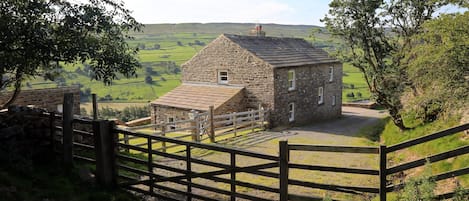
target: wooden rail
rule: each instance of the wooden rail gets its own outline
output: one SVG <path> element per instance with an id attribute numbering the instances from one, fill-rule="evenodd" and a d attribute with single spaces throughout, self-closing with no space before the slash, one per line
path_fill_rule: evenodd
<path id="1" fill-rule="evenodd" d="M 123 180 L 119 185 L 125 188 L 131 189 L 137 186 L 147 186 L 147 190 L 146 194 L 152 195 L 156 194 L 160 197 L 172 197 L 153 190 L 156 189 L 163 190 L 169 193 L 174 193 L 185 196 L 187 199 L 218 200 L 194 192 L 193 189 L 200 189 L 224 196 L 228 196 L 232 201 L 238 198 L 252 200 L 269 200 L 259 196 L 238 192 L 236 186 L 278 194 L 279 189 L 268 186 L 242 181 L 237 178 L 237 174 L 246 173 L 276 179 L 280 175 L 266 170 L 278 167 L 278 157 L 249 151 L 230 148 L 209 144 L 203 144 L 199 142 L 179 140 L 158 135 L 149 135 L 136 133 L 126 130 L 114 129 L 114 133 L 126 134 L 133 137 L 138 137 L 145 138 L 149 140 L 162 141 L 186 147 L 183 155 L 175 153 L 167 153 L 151 149 L 148 147 L 142 147 L 121 143 L 116 144 L 118 147 L 137 151 L 144 153 L 148 158 L 162 157 L 180 161 L 185 163 L 185 168 L 179 168 L 170 166 L 163 163 L 158 163 L 153 160 L 143 160 L 130 156 L 118 154 L 118 167 L 120 175 L 130 173 L 146 177 L 146 179 L 140 180 L 136 179 L 130 180 Z M 217 161 L 202 160 L 197 158 L 193 153 L 194 149 L 202 149 L 219 152 L 222 154 L 229 154 L 229 164 L 221 163 Z M 245 166 L 239 166 L 236 158 L 240 156 L 249 157 L 270 161 L 264 163 Z M 205 185 L 194 180 L 199 178 L 225 184 L 230 186 L 228 189 Z M 203 165 L 209 167 L 218 168 L 218 170 L 203 171 L 193 168 L 193 164 Z M 130 162 L 147 168 L 136 168 L 126 164 Z M 166 174 L 158 173 L 158 170 L 164 170 Z M 186 186 L 183 188 L 177 188 L 178 185 Z M 222 176 L 228 174 L 228 178 Z"/>
<path id="2" fill-rule="evenodd" d="M 279 141 L 279 155 L 277 156 L 220 146 L 215 144 L 201 144 L 201 125 L 209 126 L 204 128 L 209 133 L 207 138 L 215 142 L 215 137 L 231 134 L 264 126 L 265 111 L 259 110 L 215 116 L 212 111 L 204 114 L 208 119 L 180 121 L 175 123 L 190 123 L 186 129 L 191 131 L 191 140 L 181 140 L 189 136 L 179 135 L 181 139 L 164 136 L 171 132 L 167 130 L 168 124 L 158 125 L 162 131 L 149 135 L 115 127 L 111 121 L 78 119 L 69 114 L 59 115 L 52 113 L 43 113 L 49 120 L 51 145 L 68 163 L 66 167 L 73 166 L 73 160 L 86 162 L 95 165 L 97 181 L 106 186 L 118 185 L 124 188 L 168 200 L 188 200 L 195 199 L 204 200 L 237 199 L 266 201 L 270 199 L 256 194 L 250 194 L 238 189 L 243 188 L 269 193 L 281 201 L 292 200 L 319 200 L 323 199 L 307 195 L 297 195 L 288 192 L 288 188 L 294 186 L 332 191 L 351 194 L 373 193 L 378 194 L 381 201 L 386 201 L 386 193 L 400 189 L 407 183 L 388 184 L 387 178 L 391 175 L 424 165 L 428 162 L 433 163 L 469 153 L 469 146 L 465 145 L 423 158 L 388 167 L 387 162 L 389 154 L 458 133 L 469 129 L 469 123 L 390 146 L 366 147 L 290 144 L 286 141 Z M 290 162 L 290 155 L 297 152 L 334 152 L 378 155 L 379 161 L 379 169 L 324 166 Z M 289 171 L 294 169 L 310 171 L 322 171 L 376 176 L 380 186 L 355 186 L 323 184 L 289 177 Z M 458 169 L 436 174 L 430 177 L 433 181 L 438 181 L 469 174 L 469 167 L 462 167 Z M 275 186 L 254 183 L 240 179 L 240 174 L 248 174 L 252 177 L 258 177 L 275 180 L 279 184 Z M 198 154 L 201 150 L 220 153 L 227 160 L 199 158 Z M 256 164 L 242 165 L 244 161 L 239 157 L 248 157 L 256 159 Z M 449 199 L 456 193 L 450 192 L 436 196 L 436 199 Z M 173 147 L 184 147 L 177 153 L 166 151 Z M 207 180 L 223 186 L 206 185 L 200 180 Z M 129 140 L 143 139 L 143 143 L 135 144 L 129 143 Z M 221 197 L 213 197 L 200 192 L 207 191 Z M 180 166 L 171 165 L 171 161 L 177 161 Z M 67 113 L 71 113 L 69 106 L 65 106 Z M 175 128 L 178 133 L 185 128 Z M 131 150 L 142 154 L 131 154 Z M 159 143 L 165 145 L 161 147 L 155 146 Z M 126 137 L 118 139 L 119 134 Z M 70 104 L 68 99 L 64 104 Z"/>

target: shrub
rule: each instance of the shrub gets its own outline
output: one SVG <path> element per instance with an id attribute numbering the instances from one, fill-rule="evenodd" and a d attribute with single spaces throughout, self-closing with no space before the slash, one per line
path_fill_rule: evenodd
<path id="1" fill-rule="evenodd" d="M 352 92 L 349 93 L 348 94 L 347 92 L 346 97 L 353 98 L 355 97 L 354 93 Z"/>

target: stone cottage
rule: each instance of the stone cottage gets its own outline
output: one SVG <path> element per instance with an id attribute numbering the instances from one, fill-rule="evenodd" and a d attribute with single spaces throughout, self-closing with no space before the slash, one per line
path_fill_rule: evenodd
<path id="1" fill-rule="evenodd" d="M 305 124 L 337 117 L 341 115 L 342 83 L 342 64 L 322 50 L 314 47 L 305 40 L 296 38 L 283 38 L 256 36 L 245 36 L 226 34 L 222 34 L 199 52 L 191 59 L 182 66 L 182 85 L 151 103 L 152 107 L 152 123 L 163 121 L 174 121 L 188 119 L 188 111 L 195 110 L 202 112 L 207 111 L 210 105 L 214 106 L 216 114 L 257 109 L 259 105 L 270 110 L 270 120 L 273 126 L 284 125 Z"/>

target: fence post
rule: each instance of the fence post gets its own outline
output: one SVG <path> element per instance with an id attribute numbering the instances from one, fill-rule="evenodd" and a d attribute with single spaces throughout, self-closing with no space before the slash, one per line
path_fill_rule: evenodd
<path id="1" fill-rule="evenodd" d="M 153 152 L 152 145 L 152 140 L 149 136 L 147 139 L 147 143 L 148 161 L 148 172 L 150 173 L 149 176 L 149 185 L 148 183 L 150 195 L 154 193 L 153 182 L 154 184 L 154 179 L 152 175 L 153 173 L 153 157 L 152 150 Z"/>
<path id="2" fill-rule="evenodd" d="M 259 104 L 258 109 L 258 117 L 261 124 L 260 127 L 263 130 L 265 130 L 264 125 L 264 112 L 261 104 Z"/>
<path id="3" fill-rule="evenodd" d="M 216 142 L 215 141 L 215 136 L 214 119 L 214 106 L 210 106 L 209 109 L 209 117 L 210 125 L 209 123 L 210 129 L 209 135 L 210 141 L 212 143 Z"/>
<path id="4" fill-rule="evenodd" d="M 165 136 L 166 134 L 166 128 L 167 124 L 163 121 L 160 122 L 161 126 L 161 136 Z M 166 152 L 166 141 L 162 141 L 161 144 L 162 142 L 162 150 L 165 154 Z"/>
<path id="5" fill-rule="evenodd" d="M 124 142 L 125 145 L 129 145 L 129 135 L 125 134 L 123 134 Z M 127 153 L 130 153 L 130 151 L 128 147 L 127 147 L 125 149 L 124 147 L 124 151 Z"/>
<path id="6" fill-rule="evenodd" d="M 50 112 L 49 115 L 49 126 L 51 145 L 51 149 L 54 153 L 55 149 L 55 124 L 54 126 L 55 118 L 55 114 L 54 112 Z"/>
<path id="7" fill-rule="evenodd" d="M 387 172 L 386 174 L 387 166 L 386 145 L 380 145 L 379 150 L 379 156 L 380 154 L 379 162 L 380 166 L 379 167 L 379 174 L 380 180 L 379 193 L 380 201 L 386 201 L 386 182 L 387 184 L 386 176 Z"/>
<path id="8" fill-rule="evenodd" d="M 94 140 L 96 160 L 96 179 L 99 184 L 107 188 L 112 188 L 116 187 L 117 182 L 116 159 L 115 147 L 116 145 L 116 135 L 111 131 L 114 126 L 114 122 L 105 120 L 99 121 L 93 121 L 93 126 Z"/>
<path id="9" fill-rule="evenodd" d="M 279 142 L 279 158 L 280 176 L 279 180 L 280 184 L 280 201 L 288 201 L 288 177 L 289 169 L 288 165 L 289 161 L 289 156 L 288 141 L 286 140 L 282 140 L 280 141 Z"/>
<path id="10" fill-rule="evenodd" d="M 234 135 L 236 138 L 237 134 L 237 113 L 235 112 L 234 111 L 232 115 L 233 119 L 232 117 L 233 123 Z"/>
<path id="11" fill-rule="evenodd" d="M 192 200 L 192 175 L 191 158 L 191 149 L 190 145 L 186 145 L 186 167 L 187 175 L 186 173 L 187 185 L 187 189 L 186 189 L 188 194 L 187 195 L 187 200 L 190 201 Z"/>
<path id="12" fill-rule="evenodd" d="M 97 97 L 95 93 L 93 93 L 92 96 L 92 102 L 93 116 L 93 120 L 97 120 L 98 118 L 98 112 Z"/>
<path id="13" fill-rule="evenodd" d="M 62 121 L 63 135 L 63 154 L 64 164 L 67 169 L 71 169 L 73 166 L 73 94 L 71 93 L 66 93 L 65 95 L 64 93 L 63 108 L 63 117 Z"/>
<path id="14" fill-rule="evenodd" d="M 254 109 L 252 110 L 251 111 L 251 115 L 250 113 L 251 117 L 251 120 L 250 118 L 251 124 L 251 132 L 254 132 L 255 128 L 254 127 L 255 122 L 256 124 L 255 119 L 255 113 L 256 113 Z"/>
<path id="15" fill-rule="evenodd" d="M 235 201 L 236 199 L 236 155 L 234 151 L 231 151 L 230 154 L 230 185 L 231 193 L 230 198 L 231 201 Z"/>
<path id="16" fill-rule="evenodd" d="M 191 127 L 193 127 L 193 129 L 191 131 L 191 136 L 193 141 L 197 141 L 198 137 L 196 136 L 199 135 L 199 117 L 196 111 L 192 110 L 189 116 L 192 121 L 191 122 Z"/>

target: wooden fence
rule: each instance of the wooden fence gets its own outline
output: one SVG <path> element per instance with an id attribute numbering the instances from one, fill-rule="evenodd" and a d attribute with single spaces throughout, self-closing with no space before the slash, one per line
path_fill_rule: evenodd
<path id="1" fill-rule="evenodd" d="M 64 103 L 64 115 L 60 116 L 52 113 L 45 114 L 50 117 L 51 137 L 57 151 L 61 151 L 66 167 L 70 168 L 75 160 L 80 160 L 96 166 L 95 172 L 98 183 L 110 187 L 116 186 L 168 200 L 190 200 L 194 199 L 214 201 L 218 200 L 237 199 L 266 201 L 271 200 L 322 200 L 322 198 L 289 193 L 288 189 L 297 186 L 354 194 L 361 193 L 376 193 L 382 201 L 386 201 L 386 193 L 400 189 L 406 183 L 390 184 L 388 178 L 393 175 L 410 169 L 422 166 L 428 161 L 432 163 L 469 153 L 468 145 L 420 159 L 393 166 L 387 167 L 388 155 L 394 152 L 461 132 L 469 129 L 469 123 L 391 146 L 369 147 L 354 147 L 290 144 L 285 141 L 280 141 L 278 155 L 271 155 L 224 147 L 217 145 L 171 138 L 161 135 L 139 133 L 116 127 L 112 122 L 104 120 L 83 120 L 75 119 L 71 114 L 71 109 Z M 293 163 L 289 161 L 289 156 L 297 151 L 318 152 L 332 152 L 372 154 L 379 155 L 379 169 L 364 169 L 344 167 L 332 167 Z M 353 174 L 376 175 L 380 186 L 348 186 L 324 184 L 289 178 L 289 171 L 294 169 L 324 171 Z M 431 176 L 436 181 L 469 174 L 469 166 L 454 170 Z M 164 143 L 183 147 L 183 151 L 176 153 L 169 153 L 155 147 L 156 142 Z M 130 138 L 138 138 L 146 141 L 146 145 L 133 145 L 119 141 L 119 135 L 126 135 Z M 199 157 L 202 149 L 205 153 L 216 152 L 218 157 L 210 159 Z M 436 196 L 439 200 L 452 197 L 455 192 L 451 192 Z M 246 164 L 245 157 L 254 158 L 256 162 L 252 164 Z M 252 194 L 246 193 L 245 188 L 255 192 L 263 192 L 262 196 L 256 193 Z M 141 154 L 132 154 L 122 150 L 134 150 Z M 264 185 L 252 181 L 262 181 L 273 185 Z M 213 185 L 206 185 L 207 180 Z"/>
<path id="2" fill-rule="evenodd" d="M 267 124 L 267 111 L 259 107 L 259 109 L 242 112 L 236 112 L 220 115 L 213 115 L 213 107 L 210 107 L 207 113 L 191 113 L 192 119 L 170 122 L 162 122 L 159 124 L 151 124 L 147 125 L 123 128 L 123 129 L 131 131 L 138 131 L 144 129 L 149 130 L 153 130 L 153 132 L 147 134 L 170 137 L 176 139 L 191 139 L 192 141 L 199 142 L 206 141 L 214 143 L 219 141 L 219 139 L 225 138 L 230 135 L 235 138 L 239 133 L 247 131 L 253 132 L 257 129 L 264 130 Z M 130 136 L 126 133 L 122 133 L 118 141 L 128 145 L 133 144 L 134 146 L 143 147 L 147 146 L 147 142 L 145 140 L 136 144 L 130 141 L 140 138 L 135 136 Z M 158 151 L 166 152 L 168 149 L 175 148 L 182 145 L 174 144 L 169 147 L 165 141 L 157 141 L 152 145 L 156 146 Z M 125 150 L 128 151 L 127 147 Z"/>

